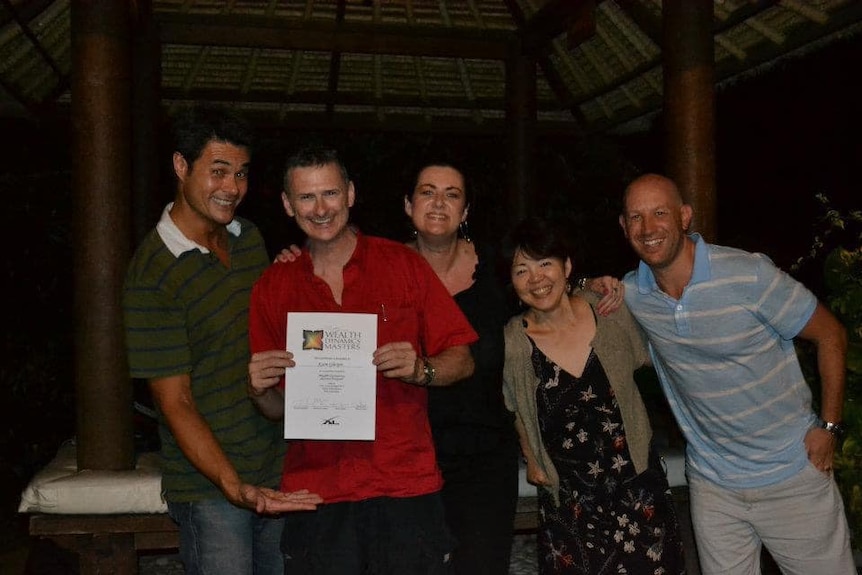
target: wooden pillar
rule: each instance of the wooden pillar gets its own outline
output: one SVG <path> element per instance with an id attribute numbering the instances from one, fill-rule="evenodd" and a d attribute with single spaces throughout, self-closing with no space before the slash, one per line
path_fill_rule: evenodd
<path id="1" fill-rule="evenodd" d="M 160 109 L 160 91 L 161 79 L 160 70 L 161 54 L 158 27 L 152 13 L 152 0 L 136 0 L 135 5 L 132 53 L 132 139 L 132 186 L 131 213 L 133 246 L 137 245 L 156 223 L 164 204 L 159 196 L 160 183 L 159 176 L 162 172 L 158 144 L 159 129 L 162 124 Z"/>
<path id="2" fill-rule="evenodd" d="M 716 240 L 717 228 L 715 161 L 715 112 L 713 22 L 713 0 L 665 0 L 662 4 L 663 26 L 664 113 L 667 141 L 667 175 L 677 182 L 684 197 L 694 208 L 693 231 L 699 231 L 708 242 Z"/>
<path id="3" fill-rule="evenodd" d="M 506 64 L 506 114 L 507 136 L 507 204 L 509 208 L 509 225 L 516 223 L 533 211 L 537 198 L 535 187 L 536 182 L 534 153 L 536 141 L 536 61 L 523 54 L 520 43 L 512 42 Z"/>
<path id="4" fill-rule="evenodd" d="M 128 3 L 114 0 L 73 0 L 71 7 L 72 37 L 72 195 L 73 199 L 75 384 L 77 409 L 77 456 L 79 469 L 126 469 L 133 468 L 132 393 L 127 364 L 121 308 L 121 290 L 129 255 L 130 139 L 130 24 Z"/>

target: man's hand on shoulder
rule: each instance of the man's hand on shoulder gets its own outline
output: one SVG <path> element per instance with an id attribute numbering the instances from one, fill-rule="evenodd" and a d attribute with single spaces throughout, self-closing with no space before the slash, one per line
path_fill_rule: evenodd
<path id="1" fill-rule="evenodd" d="M 287 248 L 282 249 L 276 256 L 274 262 L 287 263 L 296 261 L 302 253 L 300 248 L 296 244 L 292 244 Z"/>
<path id="2" fill-rule="evenodd" d="M 602 298 L 598 303 L 596 307 L 596 312 L 603 316 L 607 316 L 617 310 L 622 305 L 624 297 L 624 285 L 620 280 L 611 276 L 603 276 L 601 277 L 587 279 L 584 283 L 586 289 L 594 293 Z"/>

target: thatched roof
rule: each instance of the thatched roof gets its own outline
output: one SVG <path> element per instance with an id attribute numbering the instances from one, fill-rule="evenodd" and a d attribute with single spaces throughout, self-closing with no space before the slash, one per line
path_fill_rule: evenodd
<path id="1" fill-rule="evenodd" d="M 286 124 L 318 127 L 325 124 L 374 129 L 433 129 L 500 130 L 506 114 L 506 60 L 512 49 L 525 49 L 537 62 L 537 116 L 539 128 L 600 132 L 654 113 L 662 104 L 661 0 L 263 0 L 150 0 L 161 49 L 161 99 L 166 108 L 192 101 L 228 102 Z M 725 82 L 785 56 L 824 46 L 837 38 L 862 32 L 862 2 L 855 0 L 792 0 L 770 1 L 715 0 L 714 5 L 714 46 L 717 82 Z M 0 5 L 0 115 L 38 115 L 70 104 L 71 24 L 72 0 L 1 0 Z"/>

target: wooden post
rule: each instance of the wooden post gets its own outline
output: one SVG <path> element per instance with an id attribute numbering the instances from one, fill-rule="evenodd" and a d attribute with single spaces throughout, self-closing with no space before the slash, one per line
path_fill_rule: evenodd
<path id="1" fill-rule="evenodd" d="M 134 42 L 132 48 L 132 83 L 133 89 L 131 97 L 132 109 L 132 196 L 131 201 L 132 235 L 133 245 L 136 246 L 157 222 L 163 205 L 159 200 L 159 176 L 162 172 L 158 146 L 158 132 L 161 125 L 160 100 L 161 75 L 160 71 L 161 55 L 158 28 L 152 12 L 152 0 L 136 0 L 133 30 Z"/>
<path id="2" fill-rule="evenodd" d="M 536 96 L 536 61 L 523 54 L 519 42 L 513 42 L 510 46 L 509 56 L 506 61 L 506 107 L 507 141 L 507 204 L 509 208 L 509 225 L 515 224 L 531 212 L 536 201 L 534 152 L 536 140 L 535 130 L 537 105 Z"/>
<path id="3" fill-rule="evenodd" d="M 121 307 L 121 290 L 130 252 L 129 242 L 130 150 L 130 24 L 128 3 L 112 0 L 74 0 L 71 6 L 72 36 L 72 195 L 73 199 L 75 384 L 77 408 L 77 459 L 79 469 L 131 469 L 134 465 L 132 422 L 132 392 L 127 365 Z"/>
<path id="4" fill-rule="evenodd" d="M 707 241 L 714 241 L 717 233 L 715 157 L 715 104 L 714 81 L 713 0 L 665 0 L 662 4 L 663 29 L 664 114 L 667 139 L 667 175 L 677 182 L 684 197 L 694 208 L 693 230 L 701 233 Z"/>

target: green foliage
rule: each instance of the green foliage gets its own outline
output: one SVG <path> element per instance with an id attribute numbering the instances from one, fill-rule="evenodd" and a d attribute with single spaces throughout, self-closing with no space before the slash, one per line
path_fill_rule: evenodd
<path id="1" fill-rule="evenodd" d="M 848 332 L 847 375 L 844 416 L 848 431 L 835 462 L 836 476 L 843 495 L 854 536 L 854 548 L 862 549 L 862 245 L 853 249 L 836 247 L 828 254 L 824 268 L 826 284 L 830 294 L 827 299 L 829 306 L 844 324 Z"/>
<path id="2" fill-rule="evenodd" d="M 836 478 L 843 497 L 853 536 L 853 548 L 862 549 L 862 212 L 855 210 L 843 213 L 831 206 L 829 201 L 824 195 L 817 195 L 827 213 L 816 223 L 820 232 L 816 235 L 811 249 L 807 255 L 799 259 L 794 269 L 798 270 L 809 263 L 822 261 L 823 279 L 826 291 L 825 302 L 847 329 L 848 345 L 844 417 L 847 433 L 835 461 Z M 805 373 L 813 380 L 816 376 L 812 354 L 803 354 Z M 812 387 L 816 388 L 817 382 L 812 380 Z"/>

